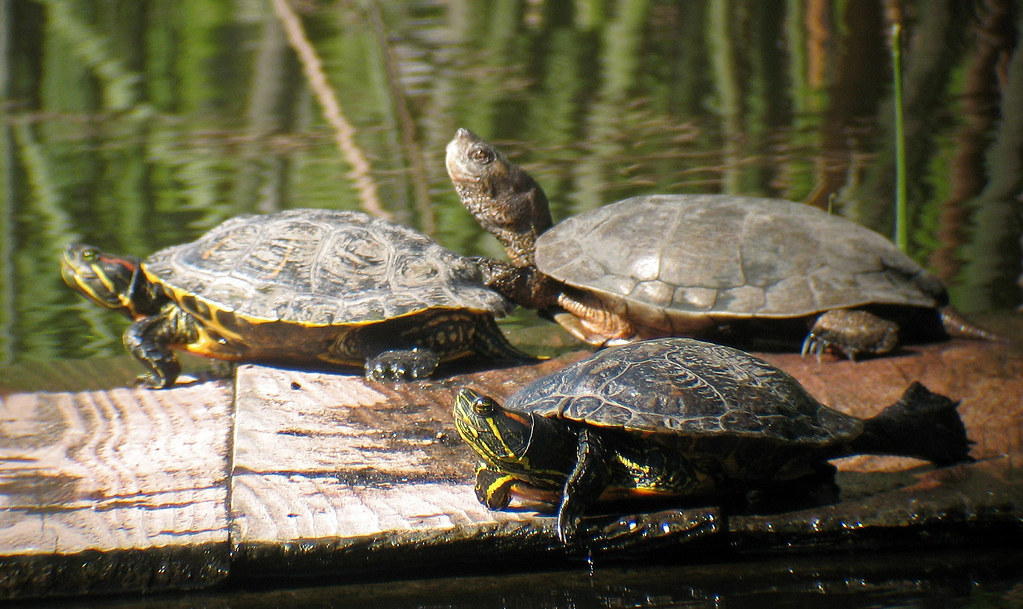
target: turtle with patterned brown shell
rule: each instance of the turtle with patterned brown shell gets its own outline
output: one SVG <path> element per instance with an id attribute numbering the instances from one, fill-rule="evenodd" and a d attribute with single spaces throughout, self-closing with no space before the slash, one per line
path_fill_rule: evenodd
<path id="1" fill-rule="evenodd" d="M 96 304 L 121 312 L 134 321 L 122 338 L 128 352 L 148 370 L 139 382 L 154 389 L 172 386 L 181 367 L 171 348 L 221 360 L 360 366 L 371 379 L 414 379 L 429 376 L 440 362 L 471 356 L 508 360 L 534 359 L 511 346 L 494 320 L 515 306 L 485 285 L 478 265 L 408 227 L 359 212 L 318 209 L 293 209 L 272 214 L 239 216 L 221 223 L 194 242 L 165 248 L 143 260 L 105 253 L 94 247 L 80 244 L 67 246 L 61 262 L 61 274 L 68 285 Z"/>
<path id="2" fill-rule="evenodd" d="M 945 285 L 882 236 L 849 220 L 803 204 L 776 199 L 723 195 L 655 195 L 634 197 L 572 216 L 554 226 L 546 196 L 539 185 L 491 144 L 461 128 L 447 147 L 447 170 L 465 208 L 502 243 L 511 262 L 481 259 L 489 284 L 516 303 L 545 312 L 579 339 L 596 347 L 661 336 L 697 336 L 756 345 L 756 338 L 793 334 L 789 341 L 818 356 L 827 348 L 842 351 L 849 357 L 890 352 L 899 343 L 901 330 L 915 340 L 959 336 L 1001 340 L 996 336 L 971 324 L 949 307 Z"/>
<path id="3" fill-rule="evenodd" d="M 690 504 L 737 505 L 756 495 L 810 491 L 833 482 L 834 468 L 826 461 L 855 454 L 884 454 L 914 457 L 945 465 L 969 460 L 969 442 L 954 401 L 913 382 L 898 401 L 870 419 L 856 418 L 819 403 L 789 374 L 738 349 L 687 338 L 660 338 L 608 348 L 520 389 L 502 404 L 467 387 L 455 399 L 454 422 L 459 435 L 478 455 L 475 490 L 479 501 L 493 510 L 505 509 L 515 500 L 545 503 L 557 509 L 557 536 L 566 543 L 575 539 L 584 515 L 592 513 L 598 501 L 637 502 L 653 499 Z"/>

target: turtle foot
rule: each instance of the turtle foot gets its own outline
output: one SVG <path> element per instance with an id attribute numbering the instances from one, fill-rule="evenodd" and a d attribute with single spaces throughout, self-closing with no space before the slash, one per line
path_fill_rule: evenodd
<path id="1" fill-rule="evenodd" d="M 178 359 L 171 354 L 169 356 L 144 359 L 139 361 L 150 371 L 136 377 L 136 386 L 152 389 L 165 389 L 174 385 L 181 371 L 181 366 Z"/>
<path id="2" fill-rule="evenodd" d="M 172 380 L 152 374 L 143 374 L 136 377 L 135 382 L 136 386 L 149 389 L 164 389 L 170 386 L 173 382 Z"/>
<path id="3" fill-rule="evenodd" d="M 368 380 L 387 381 L 412 380 L 424 378 L 432 374 L 439 364 L 439 358 L 434 352 L 425 349 L 413 348 L 413 349 L 385 351 L 367 360 L 365 367 L 365 375 Z"/>
<path id="4" fill-rule="evenodd" d="M 814 354 L 819 363 L 824 352 L 829 350 L 842 352 L 852 361 L 861 353 L 878 354 L 886 353 L 894 349 L 898 341 L 898 325 L 865 311 L 853 309 L 837 309 L 827 311 L 819 316 L 802 344 L 801 355 Z"/>

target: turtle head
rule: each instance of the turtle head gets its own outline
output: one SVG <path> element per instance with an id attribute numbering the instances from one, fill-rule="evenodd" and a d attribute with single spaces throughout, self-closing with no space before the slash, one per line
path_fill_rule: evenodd
<path id="1" fill-rule="evenodd" d="M 531 415 L 507 410 L 491 398 L 480 394 L 470 389 L 461 389 L 456 397 L 454 407 L 454 420 L 456 429 L 461 437 L 485 462 L 502 471 L 509 472 L 522 471 L 528 464 L 527 453 L 532 435 L 533 422 Z"/>
<path id="2" fill-rule="evenodd" d="M 105 253 L 93 246 L 81 244 L 73 244 L 66 247 L 61 258 L 61 276 L 67 285 L 97 305 L 117 311 L 131 318 L 147 314 L 147 311 L 140 311 L 140 307 L 144 306 L 140 284 L 146 281 L 141 272 L 139 259 L 128 256 L 117 256 Z"/>
<path id="3" fill-rule="evenodd" d="M 507 160 L 503 154 L 492 145 L 466 129 L 460 127 L 446 149 L 446 166 L 451 180 L 463 204 L 473 215 L 481 226 L 499 239 L 516 267 L 533 266 L 536 239 L 552 225 L 549 203 L 542 189 L 530 175 L 521 168 Z"/>

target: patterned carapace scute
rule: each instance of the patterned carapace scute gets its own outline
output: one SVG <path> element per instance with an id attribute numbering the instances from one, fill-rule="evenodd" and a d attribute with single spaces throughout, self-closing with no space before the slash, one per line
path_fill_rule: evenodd
<path id="1" fill-rule="evenodd" d="M 826 444 L 842 442 L 858 436 L 862 430 L 862 421 L 820 404 L 790 375 L 744 352 L 732 348 L 684 338 L 668 338 L 644 341 L 606 349 L 555 374 L 536 381 L 515 394 L 505 405 L 509 410 L 524 411 L 604 427 L 622 428 L 630 431 L 687 435 L 727 434 L 758 437 L 803 444 Z"/>
<path id="2" fill-rule="evenodd" d="M 320 209 L 296 209 L 273 214 L 239 216 L 223 222 L 196 241 L 155 252 L 143 263 L 148 276 L 179 292 L 191 294 L 215 308 L 234 312 L 254 320 L 282 321 L 313 325 L 333 325 L 370 323 L 436 308 L 469 310 L 503 315 L 512 308 L 507 300 L 484 286 L 480 271 L 474 263 L 408 227 L 358 212 Z"/>

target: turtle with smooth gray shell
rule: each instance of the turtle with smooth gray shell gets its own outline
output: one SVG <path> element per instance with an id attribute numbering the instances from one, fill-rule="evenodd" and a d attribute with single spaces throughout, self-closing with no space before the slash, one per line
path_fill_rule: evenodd
<path id="1" fill-rule="evenodd" d="M 804 204 L 776 199 L 722 195 L 658 195 L 634 197 L 573 216 L 554 226 L 546 196 L 540 186 L 492 145 L 463 128 L 447 146 L 447 170 L 462 201 L 479 223 L 502 242 L 511 262 L 481 259 L 491 285 L 520 305 L 542 310 L 579 339 L 597 347 L 662 336 L 699 336 L 757 345 L 756 337 L 773 337 L 791 328 L 794 343 L 819 356 L 826 349 L 837 349 L 853 359 L 860 354 L 886 354 L 898 345 L 901 325 L 915 340 L 952 336 L 1001 339 L 970 324 L 949 307 L 945 286 L 883 236 L 853 222 Z"/>

